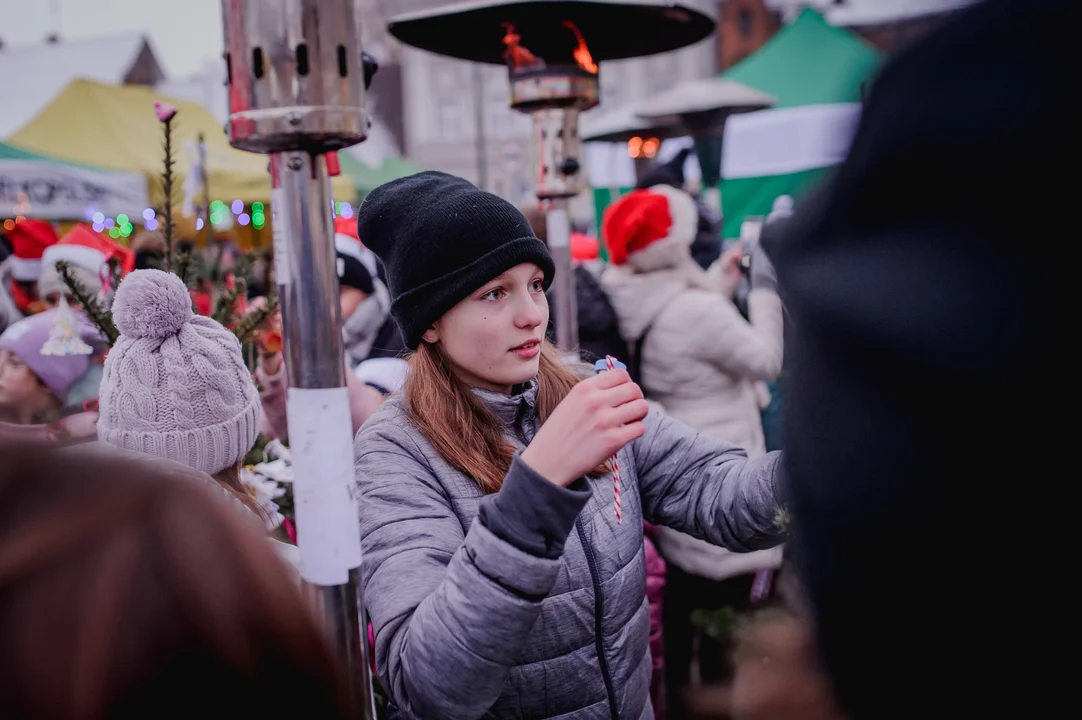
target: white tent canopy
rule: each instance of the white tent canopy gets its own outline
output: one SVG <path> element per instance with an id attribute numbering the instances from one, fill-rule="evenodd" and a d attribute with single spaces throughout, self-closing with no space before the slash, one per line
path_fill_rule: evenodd
<path id="1" fill-rule="evenodd" d="M 730 117 L 727 122 L 725 151 L 722 156 L 722 177 L 732 179 L 779 175 L 832 166 L 844 159 L 860 116 L 860 106 L 852 103 L 838 103 L 778 109 Z"/>
<path id="2" fill-rule="evenodd" d="M 81 219 L 90 221 L 98 211 L 109 218 L 124 213 L 136 218 L 148 206 L 147 181 L 142 174 L 97 170 L 45 160 L 29 159 L 0 159 L 0 217 L 13 217 L 23 215 L 49 219 Z"/>
<path id="3" fill-rule="evenodd" d="M 649 119 L 698 112 L 730 108 L 734 109 L 753 110 L 769 107 L 776 103 L 773 97 L 734 80 L 717 77 L 710 77 L 681 82 L 669 89 L 641 101 L 634 106 L 634 111 L 638 116 Z"/>
<path id="4" fill-rule="evenodd" d="M 676 117 L 662 117 L 647 119 L 636 114 L 636 104 L 626 104 L 610 109 L 603 110 L 599 109 L 588 111 L 581 116 L 581 126 L 580 135 L 585 142 L 625 142 L 631 135 L 648 134 L 664 136 L 677 125 L 678 121 Z"/>

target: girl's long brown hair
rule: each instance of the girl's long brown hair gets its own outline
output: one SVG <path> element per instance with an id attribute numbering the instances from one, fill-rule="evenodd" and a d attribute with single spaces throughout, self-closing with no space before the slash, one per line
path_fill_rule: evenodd
<path id="1" fill-rule="evenodd" d="M 499 490 L 513 459 L 515 448 L 504 436 L 504 430 L 500 422 L 466 384 L 456 377 L 447 361 L 436 346 L 423 342 L 411 359 L 411 369 L 404 387 L 407 413 L 438 453 L 451 465 L 476 481 L 485 492 L 495 492 Z M 540 423 L 544 423 L 556 407 L 582 378 L 560 360 L 555 349 L 547 342 L 542 342 L 538 375 L 538 391 L 535 409 Z M 590 474 L 602 476 L 608 469 L 602 464 Z"/>

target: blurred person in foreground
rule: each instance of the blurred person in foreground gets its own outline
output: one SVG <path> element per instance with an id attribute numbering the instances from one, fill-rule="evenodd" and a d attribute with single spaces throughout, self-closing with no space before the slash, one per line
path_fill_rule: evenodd
<path id="1" fill-rule="evenodd" d="M 1067 291 L 1078 265 L 1054 257 L 1066 249 L 1070 184 L 1057 175 L 1079 141 L 1072 101 L 1082 7 L 1075 0 L 988 0 L 960 13 L 888 63 L 872 90 L 847 159 L 824 192 L 796 211 L 790 232 L 771 248 L 794 327 L 784 432 L 796 558 L 814 609 L 819 644 L 841 704 L 851 719 L 941 717 L 1045 717 L 1063 687 L 1045 649 L 1067 630 L 1069 613 L 1054 610 L 1064 596 L 1055 582 L 1068 566 L 1066 530 L 1070 511 L 1059 496 L 1073 483 L 1062 468 L 1074 435 L 1052 410 L 1067 399 L 1052 381 L 1069 368 Z"/>
<path id="2" fill-rule="evenodd" d="M 5 717 L 80 720 L 200 716 L 330 718 L 352 717 L 344 677 L 286 569 L 261 539 L 205 486 L 148 463 L 75 448 L 57 452 L 41 444 L 0 444 L 0 636 L 0 703 Z"/>

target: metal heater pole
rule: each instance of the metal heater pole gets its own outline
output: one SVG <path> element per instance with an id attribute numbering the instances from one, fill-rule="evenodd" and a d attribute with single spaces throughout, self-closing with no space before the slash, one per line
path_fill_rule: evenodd
<path id="1" fill-rule="evenodd" d="M 324 156 L 297 151 L 272 156 L 272 163 L 277 163 L 280 187 L 275 190 L 272 203 L 277 283 L 281 306 L 288 385 L 287 415 L 295 475 L 294 499 L 306 587 L 351 681 L 355 705 L 367 720 L 375 717 L 365 618 L 359 595 L 360 546 L 353 474 L 352 429 L 340 331 L 341 324 L 329 178 Z"/>
<path id="2" fill-rule="evenodd" d="M 578 352 L 578 338 L 577 309 L 575 279 L 570 246 L 571 225 L 567 207 L 568 201 L 564 198 L 554 199 L 546 217 L 546 227 L 549 250 L 553 257 L 556 270 L 553 282 L 554 294 L 554 305 L 551 309 L 555 324 L 557 345 L 568 360 L 576 362 L 580 359 Z"/>

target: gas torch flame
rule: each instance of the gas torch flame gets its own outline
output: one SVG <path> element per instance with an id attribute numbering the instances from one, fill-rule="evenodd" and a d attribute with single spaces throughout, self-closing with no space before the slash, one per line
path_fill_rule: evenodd
<path id="1" fill-rule="evenodd" d="M 593 60 L 585 40 L 582 34 L 575 24 L 569 21 L 564 21 L 564 26 L 570 29 L 575 35 L 577 42 L 577 46 L 573 52 L 573 57 L 579 67 L 583 70 L 592 74 L 597 74 L 599 70 L 598 66 Z"/>
<path id="2" fill-rule="evenodd" d="M 543 67 L 545 63 L 528 49 L 521 45 L 521 36 L 517 32 L 513 24 L 506 22 L 500 24 L 506 32 L 501 42 L 507 47 L 502 56 L 512 70 L 519 70 L 530 67 L 539 66 Z"/>

